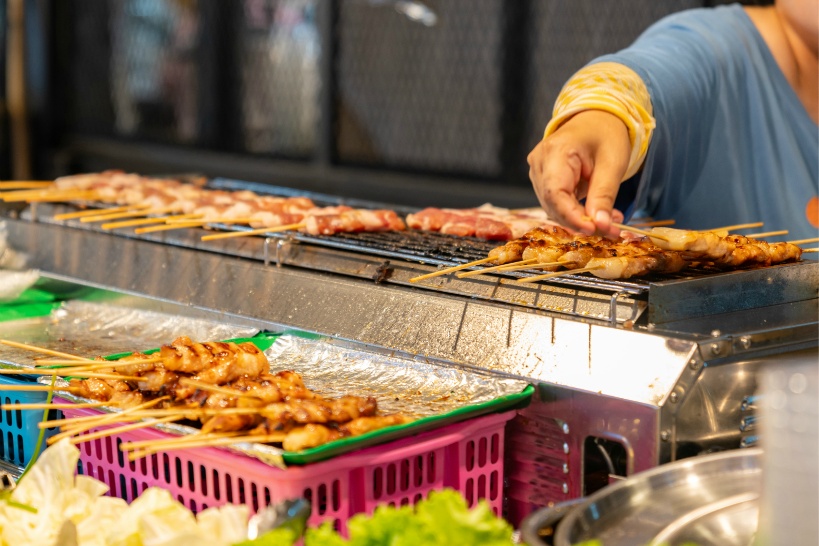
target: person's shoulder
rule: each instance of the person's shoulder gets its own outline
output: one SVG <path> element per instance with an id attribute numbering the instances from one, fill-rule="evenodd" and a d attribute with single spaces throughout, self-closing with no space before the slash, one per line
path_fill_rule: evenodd
<path id="1" fill-rule="evenodd" d="M 723 35 L 727 32 L 746 32 L 753 27 L 743 7 L 737 3 L 723 6 L 695 8 L 681 11 L 670 14 L 659 20 L 646 30 L 646 35 L 671 30 L 686 30 L 706 34 L 714 34 Z"/>

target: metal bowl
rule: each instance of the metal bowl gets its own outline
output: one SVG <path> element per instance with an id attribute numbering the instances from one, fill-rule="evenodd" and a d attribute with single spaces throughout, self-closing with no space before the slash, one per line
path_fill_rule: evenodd
<path id="1" fill-rule="evenodd" d="M 597 540 L 604 546 L 663 544 L 673 546 L 692 542 L 700 546 L 752 545 L 758 522 L 760 489 L 762 484 L 761 449 L 743 449 L 685 459 L 637 474 L 621 482 L 603 489 L 568 508 L 559 505 L 534 512 L 521 524 L 521 539 L 530 546 L 547 545 L 542 539 L 544 528 L 555 524 L 555 512 L 565 512 L 554 529 L 553 546 L 568 546 L 588 540 Z"/>

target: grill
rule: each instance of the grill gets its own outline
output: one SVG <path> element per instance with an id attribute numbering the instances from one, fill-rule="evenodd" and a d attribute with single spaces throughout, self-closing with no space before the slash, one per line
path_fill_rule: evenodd
<path id="1" fill-rule="evenodd" d="M 579 318 L 622 324 L 657 324 L 805 300 L 815 297 L 819 269 L 814 261 L 737 271 L 695 270 L 666 275 L 651 275 L 624 280 L 601 279 L 588 274 L 569 274 L 536 283 L 515 283 L 517 279 L 542 274 L 536 269 L 458 279 L 450 274 L 415 283 L 409 281 L 424 273 L 485 258 L 490 250 L 503 243 L 437 233 L 411 230 L 400 232 L 342 233 L 330 236 L 285 232 L 240 239 L 230 239 L 207 244 L 200 241 L 203 230 L 191 229 L 138 236 L 119 229 L 117 234 L 184 247 L 207 250 L 260 261 L 266 264 L 284 265 L 374 280 L 378 282 L 412 286 L 439 292 L 571 315 Z M 382 208 L 386 205 L 276 187 L 217 179 L 210 183 L 212 187 L 222 189 L 250 189 L 258 193 L 278 196 L 307 195 L 319 206 L 345 205 L 368 208 Z M 59 206 L 37 205 L 28 217 L 46 223 L 60 210 Z M 93 224 L 70 221 L 58 223 L 87 230 L 102 231 Z M 212 224 L 221 231 L 247 231 L 247 227 L 225 224 Z M 399 209 L 399 213 L 408 214 L 411 209 Z"/>
<path id="2" fill-rule="evenodd" d="M 742 401 L 756 394 L 756 375 L 767 367 L 816 361 L 819 264 L 810 261 L 742 271 L 682 273 L 674 276 L 613 281 L 575 274 L 527 285 L 513 282 L 529 272 L 463 278 L 448 274 L 411 284 L 410 279 L 438 268 L 484 257 L 495 243 L 432 233 L 380 233 L 314 237 L 294 233 L 201 242 L 202 230 L 167 231 L 135 236 L 131 230 L 104 231 L 90 223 L 52 221 L 53 215 L 67 207 L 41 204 L 35 207 L 3 207 L 11 245 L 30 255 L 32 265 L 48 276 L 202 310 L 214 320 L 241 320 L 275 332 L 293 329 L 313 332 L 372 350 L 476 368 L 488 373 L 525 378 L 538 386 L 533 402 L 510 423 L 506 442 L 513 454 L 507 461 L 509 516 L 514 523 L 534 508 L 591 493 L 609 481 L 667 462 L 707 451 L 739 447 L 744 438 Z M 213 186 L 289 195 L 297 192 L 227 180 L 212 180 Z M 309 195 L 316 203 L 382 208 L 379 204 L 322 195 Z"/>

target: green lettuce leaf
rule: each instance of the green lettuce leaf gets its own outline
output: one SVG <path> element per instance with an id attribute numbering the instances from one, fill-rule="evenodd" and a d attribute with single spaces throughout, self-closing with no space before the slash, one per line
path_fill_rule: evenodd
<path id="1" fill-rule="evenodd" d="M 471 511 L 462 496 L 454 490 L 445 490 L 430 493 L 428 499 L 419 501 L 414 508 L 407 506 L 401 507 L 379 506 L 371 516 L 357 515 L 348 521 L 349 540 L 344 540 L 327 523 L 317 529 L 308 529 L 305 539 L 305 546 L 451 546 L 457 544 L 478 544 L 490 546 L 512 546 L 513 528 L 502 519 L 497 517 L 486 502 L 481 500 Z"/>

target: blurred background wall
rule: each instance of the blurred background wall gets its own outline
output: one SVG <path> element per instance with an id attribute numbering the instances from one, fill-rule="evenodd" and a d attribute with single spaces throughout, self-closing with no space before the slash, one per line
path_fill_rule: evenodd
<path id="1" fill-rule="evenodd" d="M 674 11 L 719 3 L 700 0 L 441 0 L 0 0 L 0 178 L 9 179 L 14 155 L 6 97 L 8 62 L 8 14 L 16 2 L 24 7 L 27 115 L 31 143 L 30 162 L 33 178 L 47 179 L 67 173 L 116 168 L 149 174 L 200 173 L 414 206 L 472 206 L 488 201 L 507 206 L 536 205 L 528 180 L 526 156 L 540 138 L 561 85 L 573 72 L 598 55 L 625 47 L 653 22 Z"/>

